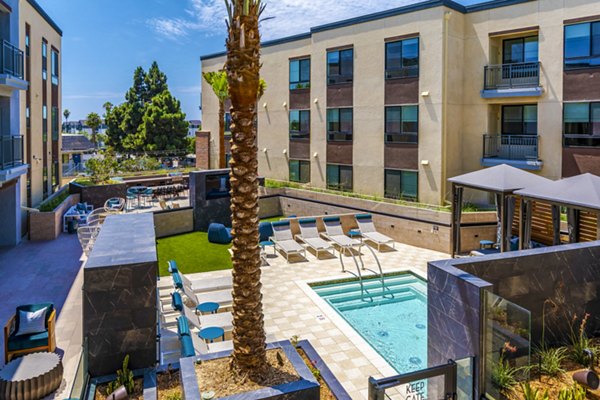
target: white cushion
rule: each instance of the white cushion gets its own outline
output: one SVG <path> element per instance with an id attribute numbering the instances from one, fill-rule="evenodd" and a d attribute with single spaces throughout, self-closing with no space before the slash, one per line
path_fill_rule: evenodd
<path id="1" fill-rule="evenodd" d="M 45 332 L 47 330 L 45 325 L 46 315 L 48 308 L 44 308 L 34 312 L 31 312 L 19 310 L 19 329 L 16 335 L 34 334 L 35 333 Z"/>

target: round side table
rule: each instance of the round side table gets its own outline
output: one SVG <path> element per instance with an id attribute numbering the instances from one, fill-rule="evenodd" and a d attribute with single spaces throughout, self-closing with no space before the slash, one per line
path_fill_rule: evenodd
<path id="1" fill-rule="evenodd" d="M 200 313 L 208 313 L 215 314 L 218 310 L 220 306 L 218 303 L 210 302 L 205 302 L 200 304 L 196 307 L 196 311 Z"/>
<path id="2" fill-rule="evenodd" d="M 220 337 L 221 337 L 221 340 L 224 340 L 224 335 L 225 333 L 223 328 L 217 327 L 208 327 L 200 330 L 199 334 L 198 334 L 200 338 L 211 343 L 216 339 Z"/>
<path id="3" fill-rule="evenodd" d="M 30 400 L 43 398 L 58 389 L 61 383 L 63 374 L 63 366 L 60 358 L 57 353 L 39 352 L 25 355 L 11 361 L 0 370 L 0 394 L 9 394 L 5 399 L 16 400 Z"/>

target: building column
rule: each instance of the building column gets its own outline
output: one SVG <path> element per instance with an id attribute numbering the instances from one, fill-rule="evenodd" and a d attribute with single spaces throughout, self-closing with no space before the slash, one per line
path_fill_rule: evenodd
<path id="1" fill-rule="evenodd" d="M 14 246 L 20 243 L 21 237 L 21 178 L 16 179 L 2 184 L 0 188 L 0 217 L 0 226 L 3 226 L 0 230 L 0 246 Z"/>

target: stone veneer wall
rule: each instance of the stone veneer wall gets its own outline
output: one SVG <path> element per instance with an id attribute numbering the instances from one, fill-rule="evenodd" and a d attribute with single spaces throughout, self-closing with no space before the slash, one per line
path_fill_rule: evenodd
<path id="1" fill-rule="evenodd" d="M 29 232 L 30 240 L 37 241 L 54 240 L 59 236 L 63 229 L 63 216 L 68 210 L 72 206 L 78 203 L 80 198 L 80 194 L 72 194 L 66 198 L 63 202 L 52 211 L 48 212 L 34 212 L 30 213 L 29 225 L 30 227 Z"/>
<path id="2" fill-rule="evenodd" d="M 99 235 L 84 267 L 83 300 L 83 337 L 88 341 L 88 370 L 92 378 L 113 373 L 120 367 L 125 356 L 130 355 L 130 368 L 135 369 L 152 367 L 156 364 L 157 352 L 157 259 L 153 215 L 149 213 L 111 215 L 106 218 Z"/>
<path id="3" fill-rule="evenodd" d="M 71 182 L 69 185 L 69 190 L 71 194 L 76 193 L 80 193 L 82 202 L 86 202 L 94 206 L 94 208 L 98 208 L 103 207 L 106 200 L 115 197 L 126 198 L 127 184 L 125 183 L 121 183 L 105 185 L 87 186 L 80 185 L 75 182 Z"/>
<path id="4" fill-rule="evenodd" d="M 194 229 L 193 208 L 189 207 L 184 208 L 158 211 L 153 212 L 154 217 L 155 231 L 156 237 L 159 238 L 192 232 Z"/>
<path id="5" fill-rule="evenodd" d="M 219 170 L 195 171 L 189 173 L 189 191 L 190 205 L 194 210 L 194 231 L 207 231 L 208 227 L 210 223 L 220 223 L 230 227 L 231 223 L 230 198 L 229 196 L 219 198 L 207 199 L 206 186 L 206 177 L 210 175 L 221 175 L 230 173 L 228 169 L 223 169 Z"/>

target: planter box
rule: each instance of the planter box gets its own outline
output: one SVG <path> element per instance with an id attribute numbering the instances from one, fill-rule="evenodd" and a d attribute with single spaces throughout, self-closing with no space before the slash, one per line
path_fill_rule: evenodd
<path id="1" fill-rule="evenodd" d="M 104 185 L 87 186 L 81 185 L 75 182 L 71 182 L 69 185 L 69 191 L 71 194 L 75 193 L 79 193 L 81 197 L 81 202 L 86 202 L 89 204 L 93 205 L 94 209 L 97 208 L 103 207 L 106 200 L 115 197 L 126 198 L 127 188 L 127 183 L 120 183 Z"/>
<path id="2" fill-rule="evenodd" d="M 272 399 L 299 400 L 318 400 L 320 397 L 319 385 L 317 381 L 293 346 L 287 340 L 282 342 L 272 343 L 267 345 L 267 349 L 281 348 L 300 376 L 300 380 L 293 382 L 259 390 L 225 397 L 220 399 L 235 400 Z M 229 351 L 186 358 L 180 359 L 180 377 L 183 388 L 183 398 L 188 400 L 201 398 L 195 368 L 195 364 L 196 360 L 207 361 L 227 357 L 232 353 Z"/>
<path id="3" fill-rule="evenodd" d="M 46 212 L 30 213 L 29 226 L 30 240 L 35 241 L 54 240 L 59 236 L 62 231 L 63 216 L 68 210 L 72 206 L 76 204 L 80 201 L 80 194 L 71 194 L 60 204 L 52 211 Z"/>

